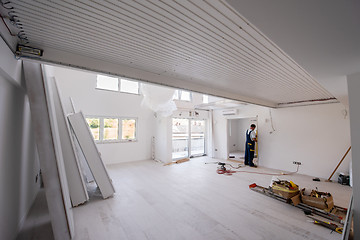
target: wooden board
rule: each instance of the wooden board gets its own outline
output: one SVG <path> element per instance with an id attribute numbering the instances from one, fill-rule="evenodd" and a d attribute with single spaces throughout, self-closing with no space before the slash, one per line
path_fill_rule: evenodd
<path id="1" fill-rule="evenodd" d="M 82 112 L 79 112 L 68 116 L 72 129 L 80 146 L 89 166 L 93 176 L 99 188 L 103 198 L 107 198 L 113 196 L 115 191 L 114 187 L 99 153 L 87 123 L 84 116 Z"/>

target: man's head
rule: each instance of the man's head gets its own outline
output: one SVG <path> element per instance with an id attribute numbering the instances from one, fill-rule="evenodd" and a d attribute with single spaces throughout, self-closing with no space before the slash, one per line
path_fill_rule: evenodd
<path id="1" fill-rule="evenodd" d="M 251 124 L 250 128 L 251 130 L 255 130 L 256 126 L 255 124 Z"/>

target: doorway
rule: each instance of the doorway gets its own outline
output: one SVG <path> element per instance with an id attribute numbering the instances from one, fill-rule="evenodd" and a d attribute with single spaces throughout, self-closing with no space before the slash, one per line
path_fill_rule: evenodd
<path id="1" fill-rule="evenodd" d="M 246 137 L 246 133 L 247 129 L 249 129 L 251 124 L 256 124 L 254 125 L 258 126 L 257 121 L 257 117 L 249 117 L 251 118 L 246 118 L 228 119 L 227 126 L 228 124 L 228 142 L 227 147 L 228 153 L 227 155 L 229 159 L 231 159 L 239 161 L 244 161 L 245 149 Z M 255 147 L 255 151 L 254 162 L 256 162 L 258 158 L 258 144 L 256 143 Z M 256 128 L 256 134 L 258 134 L 258 128 Z"/>
<path id="2" fill-rule="evenodd" d="M 177 159 L 189 157 L 204 156 L 206 152 L 205 145 L 206 147 L 205 141 L 206 142 L 205 138 L 206 134 L 206 121 L 204 120 L 195 119 L 177 118 L 172 118 L 172 159 Z"/>

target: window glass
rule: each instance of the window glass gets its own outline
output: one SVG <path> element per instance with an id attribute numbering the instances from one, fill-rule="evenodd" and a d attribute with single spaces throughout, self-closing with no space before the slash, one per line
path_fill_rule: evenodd
<path id="1" fill-rule="evenodd" d="M 106 140 L 117 140 L 118 138 L 118 132 L 119 120 L 114 118 L 104 118 L 104 135 L 103 139 Z"/>
<path id="2" fill-rule="evenodd" d="M 188 91 L 181 91 L 181 93 L 180 100 L 187 101 L 191 101 L 191 93 Z"/>
<path id="3" fill-rule="evenodd" d="M 207 95 L 203 95 L 203 103 L 209 103 L 209 96 Z"/>
<path id="4" fill-rule="evenodd" d="M 97 75 L 97 81 L 96 88 L 107 90 L 115 91 L 119 91 L 119 83 L 118 78 L 101 75 Z"/>
<path id="5" fill-rule="evenodd" d="M 136 120 L 134 119 L 123 119 L 122 122 L 122 140 L 132 140 L 136 138 Z"/>
<path id="6" fill-rule="evenodd" d="M 179 100 L 179 90 L 175 90 L 175 92 L 173 96 L 173 100 Z"/>
<path id="7" fill-rule="evenodd" d="M 90 130 L 94 138 L 94 140 L 100 140 L 100 119 L 98 118 L 86 118 L 86 120 L 90 128 Z"/>
<path id="8" fill-rule="evenodd" d="M 139 94 L 139 83 L 135 81 L 125 80 L 127 79 L 121 79 L 120 86 L 120 91 L 123 92 L 137 94 Z"/>

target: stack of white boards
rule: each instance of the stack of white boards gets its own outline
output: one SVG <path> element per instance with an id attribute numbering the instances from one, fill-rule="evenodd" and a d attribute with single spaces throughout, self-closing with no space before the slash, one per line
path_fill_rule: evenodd
<path id="1" fill-rule="evenodd" d="M 109 176 L 105 166 L 98 151 L 94 140 L 84 116 L 82 112 L 78 112 L 67 116 L 74 134 L 87 161 L 89 167 L 96 183 L 104 199 L 113 196 L 115 190 L 111 180 Z"/>

